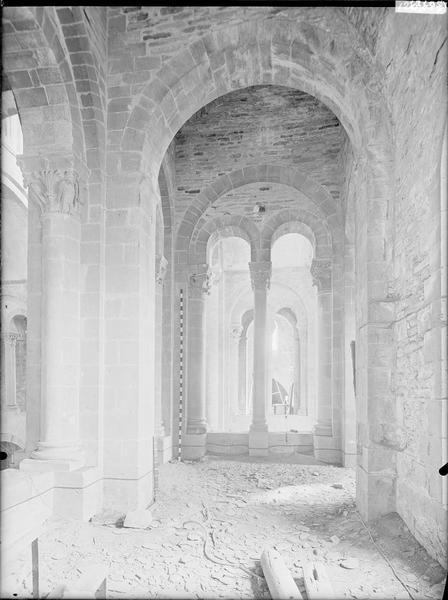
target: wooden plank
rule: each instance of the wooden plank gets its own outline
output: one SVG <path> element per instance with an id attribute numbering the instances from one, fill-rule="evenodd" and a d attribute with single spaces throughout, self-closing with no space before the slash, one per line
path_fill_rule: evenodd
<path id="1" fill-rule="evenodd" d="M 266 548 L 261 555 L 261 563 L 266 581 L 268 585 L 271 596 L 273 600 L 304 600 L 289 570 L 286 566 L 280 553 L 272 548 Z"/>
<path id="2" fill-rule="evenodd" d="M 63 598 L 64 598 L 64 594 L 66 589 L 66 585 L 64 584 L 58 584 L 46 597 L 47 600 L 59 600 Z"/>
<path id="3" fill-rule="evenodd" d="M 59 584 L 47 597 L 47 599 L 55 598 L 64 599 L 68 598 L 77 599 L 81 598 L 88 599 L 93 599 L 106 598 L 107 590 L 107 570 L 102 564 L 95 564 L 80 568 L 84 571 L 79 580 L 65 584 Z"/>
<path id="4" fill-rule="evenodd" d="M 335 598 L 334 590 L 333 589 L 325 567 L 322 563 L 312 562 L 303 563 L 303 568 L 304 582 L 308 600 L 331 600 Z"/>
<path id="5" fill-rule="evenodd" d="M 100 564 L 93 564 L 84 568 L 80 579 L 67 585 L 67 588 L 64 594 L 64 598 L 99 598 L 99 589 L 105 596 L 107 572 L 106 568 Z"/>
<path id="6" fill-rule="evenodd" d="M 32 567 L 32 591 L 34 600 L 39 598 L 39 563 L 38 542 L 38 538 L 35 538 L 31 543 Z"/>

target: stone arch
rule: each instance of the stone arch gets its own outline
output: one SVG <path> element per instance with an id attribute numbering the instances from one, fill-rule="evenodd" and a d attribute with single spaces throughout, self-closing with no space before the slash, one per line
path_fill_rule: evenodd
<path id="1" fill-rule="evenodd" d="M 298 234 L 308 239 L 314 250 L 316 243 L 316 238 L 312 229 L 307 225 L 299 221 L 285 221 L 275 230 L 271 238 L 271 250 L 275 243 L 275 242 L 285 235 L 292 233 Z"/>
<path id="2" fill-rule="evenodd" d="M 289 307 L 284 307 L 276 311 L 274 318 L 278 318 L 282 319 L 288 324 L 294 340 L 294 351 L 293 374 L 294 393 L 293 398 L 294 414 L 306 414 L 306 410 L 305 406 L 301 406 L 302 402 L 301 401 L 302 396 L 306 396 L 301 389 L 303 386 L 303 380 L 306 375 L 304 372 L 303 339 L 303 329 L 300 333 L 297 318 L 293 309 Z"/>
<path id="3" fill-rule="evenodd" d="M 163 162 L 159 172 L 158 180 L 161 203 L 163 219 L 163 225 L 165 229 L 171 230 L 173 223 L 173 208 L 172 203 L 170 197 L 170 191 L 168 187 L 168 179 L 166 166 Z"/>
<path id="4" fill-rule="evenodd" d="M 186 212 L 182 221 L 177 230 L 177 242 L 176 251 L 181 252 L 187 248 L 189 241 L 195 230 L 205 224 L 200 218 L 209 205 L 228 192 L 248 184 L 257 182 L 276 183 L 287 185 L 301 192 L 321 209 L 323 215 L 328 216 L 337 214 L 337 206 L 330 194 L 326 189 L 300 170 L 280 165 L 273 165 L 265 164 L 257 166 L 246 167 L 218 178 L 197 197 Z"/>
<path id="5" fill-rule="evenodd" d="M 156 240 L 156 246 L 155 248 L 156 256 L 160 256 L 163 255 L 164 249 L 164 220 L 162 212 L 161 204 L 158 204 L 156 208 L 156 224 L 155 228 Z"/>
<path id="6" fill-rule="evenodd" d="M 24 140 L 25 155 L 28 159 L 25 169 L 29 171 L 42 169 L 44 165 L 41 156 L 45 156 L 46 160 L 55 168 L 81 168 L 85 163 L 85 147 L 79 107 L 73 80 L 73 76 L 58 28 L 57 21 L 53 8 L 45 7 L 5 7 L 3 11 L 3 22 L 7 32 L 3 37 L 3 68 L 14 96 L 21 121 Z"/>
<path id="7" fill-rule="evenodd" d="M 354 146 L 358 148 L 376 130 L 372 123 L 378 119 L 387 130 L 389 123 L 389 115 L 381 91 L 380 82 L 381 74 L 375 73 L 372 59 L 362 39 L 339 11 L 330 13 L 311 9 L 322 22 L 321 27 L 314 22 L 278 16 L 243 22 L 213 32 L 196 41 L 169 60 L 146 86 L 131 112 L 121 142 L 122 150 L 136 155 L 135 159 L 139 162 L 145 145 L 145 156 L 152 156 L 159 165 L 170 142 L 182 125 L 200 108 L 216 98 L 234 90 L 259 84 L 283 85 L 304 91 L 316 97 L 334 112 L 344 127 Z M 135 134 L 140 130 L 145 130 L 145 136 Z M 325 60 L 319 60 L 319 55 L 325 55 Z"/>
<path id="8" fill-rule="evenodd" d="M 294 310 L 288 306 L 284 306 L 284 307 L 276 311 L 276 314 L 279 314 L 285 318 L 293 327 L 297 329 L 298 324 L 298 320 Z M 241 324 L 243 328 L 243 332 L 246 331 L 249 325 L 253 320 L 253 309 L 248 309 L 242 314 L 241 319 Z M 298 299 L 298 304 L 304 307 L 304 306 L 299 296 Z"/>
<path id="9" fill-rule="evenodd" d="M 243 328 L 243 332 L 245 336 L 248 326 L 253 321 L 254 313 L 253 309 L 249 309 L 242 314 L 241 320 L 241 324 Z"/>
<path id="10" fill-rule="evenodd" d="M 23 440 L 19 437 L 15 436 L 14 434 L 10 434 L 2 432 L 1 434 L 0 432 L 0 443 L 2 447 L 6 444 L 10 444 L 16 447 L 20 450 L 24 450 L 25 448 L 25 444 Z"/>
<path id="11" fill-rule="evenodd" d="M 106 64 L 106 55 L 101 52 L 101 44 L 93 44 L 91 40 L 98 36 L 98 32 L 95 28 L 95 24 L 99 19 L 95 13 L 106 9 L 102 7 L 84 6 L 56 7 L 56 13 L 59 26 L 62 31 L 65 52 L 71 68 L 72 80 L 70 91 L 72 104 L 77 97 L 77 103 L 80 108 L 82 126 L 86 148 L 86 163 L 90 171 L 90 180 L 96 183 L 102 179 L 102 172 L 106 166 L 106 158 L 103 144 L 106 128 L 105 118 L 106 112 L 106 100 L 105 87 L 101 80 L 105 79 L 104 65 Z"/>
<path id="12" fill-rule="evenodd" d="M 261 233 L 261 249 L 264 255 L 265 260 L 270 259 L 271 248 L 275 240 L 286 233 L 293 232 L 299 233 L 307 238 L 314 248 L 315 258 L 327 258 L 331 257 L 332 251 L 332 237 L 324 221 L 312 213 L 303 209 L 286 209 L 275 214 L 266 222 Z"/>
<path id="13" fill-rule="evenodd" d="M 6 329 L 10 330 L 9 329 L 13 323 L 14 317 L 21 317 L 27 319 L 27 309 L 25 300 L 14 295 L 6 293 L 4 297 L 2 305 L 2 312 L 3 310 L 2 320 Z"/>
<path id="14" fill-rule="evenodd" d="M 247 218 L 237 215 L 229 216 L 221 216 L 211 220 L 204 224 L 201 229 L 197 231 L 195 237 L 191 240 L 190 245 L 189 259 L 191 263 L 196 264 L 207 262 L 207 249 L 213 235 L 219 232 L 222 236 L 229 237 L 233 236 L 241 238 L 249 243 L 251 250 L 251 256 L 254 256 L 258 245 L 258 231 L 255 225 Z"/>
<path id="15" fill-rule="evenodd" d="M 277 311 L 277 313 L 283 316 L 292 326 L 297 327 L 297 317 L 294 311 L 289 307 L 284 306 L 286 307 L 284 307 Z"/>

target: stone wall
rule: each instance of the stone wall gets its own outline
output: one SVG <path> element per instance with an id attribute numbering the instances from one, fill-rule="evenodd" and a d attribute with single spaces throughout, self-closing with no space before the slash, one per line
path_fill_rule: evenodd
<path id="1" fill-rule="evenodd" d="M 175 137 L 177 181 L 176 214 L 181 216 L 194 198 L 198 194 L 220 176 L 251 165 L 272 164 L 289 165 L 304 171 L 316 181 L 326 186 L 335 200 L 339 199 L 339 190 L 341 175 L 337 159 L 345 134 L 338 120 L 324 105 L 311 96 L 288 88 L 264 86 L 243 89 L 217 99 L 202 109 L 185 124 Z M 268 188 L 257 200 L 279 202 L 278 192 Z M 244 212 L 245 198 L 235 197 L 238 212 Z M 253 193 L 247 191 L 253 201 Z M 228 209 L 233 214 L 232 205 Z"/>
<path id="2" fill-rule="evenodd" d="M 396 404 L 397 424 L 403 434 L 402 445 L 397 453 L 397 510 L 420 542 L 442 563 L 447 558 L 447 507 L 442 488 L 447 485 L 437 472 L 442 462 L 443 448 L 447 446 L 446 421 L 446 398 L 441 387 L 442 359 L 447 350 L 441 344 L 446 315 L 440 303 L 441 289 L 441 231 L 446 225 L 441 212 L 442 183 L 441 179 L 442 137 L 446 121 L 446 51 L 446 29 L 443 24 L 444 17 L 422 15 L 418 21 L 410 15 L 390 15 L 378 41 L 377 55 L 387 66 L 385 84 L 395 130 L 395 186 L 392 211 L 394 223 L 392 252 L 393 278 L 391 285 L 396 301 L 396 318 L 394 326 L 395 350 L 392 386 Z"/>
<path id="3" fill-rule="evenodd" d="M 441 20 L 434 16 L 423 16 L 419 21 L 408 15 L 398 15 L 389 9 L 384 28 L 374 35 L 378 63 L 386 70 L 383 87 L 391 114 L 394 131 L 393 188 L 390 192 L 385 224 L 388 234 L 382 253 L 387 263 L 388 290 L 377 318 L 390 320 L 391 326 L 381 334 L 389 349 L 374 358 L 392 366 L 389 387 L 383 388 L 380 381 L 366 380 L 364 359 L 369 356 L 365 329 L 358 326 L 366 322 L 367 290 L 363 260 L 367 254 L 369 209 L 364 199 L 369 187 L 367 163 L 347 146 L 344 152 L 345 180 L 342 194 L 346 209 L 346 269 L 351 264 L 350 243 L 355 243 L 356 299 L 356 397 L 358 457 L 357 480 L 358 503 L 364 507 L 362 491 L 368 489 L 365 477 L 370 463 L 363 458 L 363 441 L 368 435 L 378 457 L 370 465 L 392 481 L 390 507 L 397 510 L 419 541 L 441 562 L 446 561 L 446 494 L 443 480 L 438 473 L 446 443 L 446 414 L 441 383 L 444 350 L 441 343 L 442 328 L 445 320 L 440 302 L 441 288 L 441 231 L 442 227 L 440 168 L 446 97 L 443 84 L 446 60 Z M 351 278 L 349 269 L 346 273 L 346 300 L 350 300 Z M 352 213 L 356 216 L 353 228 Z M 346 379 L 351 375 L 346 368 Z"/>
<path id="4" fill-rule="evenodd" d="M 74 360 L 79 396 L 79 431 L 89 465 L 101 467 L 105 479 L 106 505 L 143 506 L 152 500 L 155 369 L 155 221 L 159 208 L 164 216 L 164 251 L 169 262 L 163 332 L 177 340 L 179 288 L 186 291 L 188 261 L 201 263 L 213 228 L 240 226 L 258 260 L 268 259 L 272 234 L 287 221 L 307 221 L 301 232 L 314 237 L 322 258 L 332 258 L 332 291 L 326 290 L 324 339 L 329 345 L 318 379 L 332 377 L 333 388 L 326 390 L 325 421 L 331 413 L 334 443 L 349 430 L 354 409 L 350 386 L 348 342 L 356 337 L 357 387 L 358 507 L 369 518 L 396 508 L 420 541 L 440 560 L 446 558 L 445 530 L 447 493 L 437 473 L 446 440 L 446 401 L 442 361 L 446 306 L 440 302 L 443 274 L 440 154 L 446 104 L 444 75 L 446 71 L 445 20 L 438 16 L 400 15 L 389 9 L 251 7 L 7 7 L 4 12 L 3 59 L 5 81 L 15 95 L 24 132 L 24 174 L 75 167 L 81 180 L 81 242 L 74 270 L 76 277 L 80 266 L 80 285 L 62 283 L 74 293 L 74 345 L 82 345 Z M 41 298 L 46 295 L 39 202 L 29 208 L 28 271 L 28 396 L 30 407 L 27 441 L 31 452 L 39 439 L 40 408 L 46 403 L 40 349 L 46 342 L 41 333 Z M 176 405 L 171 416 L 171 398 L 178 398 L 178 349 L 176 340 L 171 389 L 169 356 L 162 361 L 166 420 L 177 430 Z M 257 201 L 267 205 L 273 219 L 262 236 L 256 218 L 242 222 Z M 353 435 L 343 451 L 353 456 Z M 164 161 L 165 187 L 158 175 Z"/>

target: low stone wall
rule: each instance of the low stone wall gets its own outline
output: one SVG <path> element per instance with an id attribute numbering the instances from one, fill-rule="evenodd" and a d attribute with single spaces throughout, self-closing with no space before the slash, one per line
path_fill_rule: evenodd
<path id="1" fill-rule="evenodd" d="M 237 455 L 249 453 L 249 433 L 228 433 L 212 432 L 207 434 L 207 453 L 214 455 Z M 307 433 L 284 432 L 280 433 L 269 433 L 269 454 L 292 454 L 297 452 L 311 455 L 313 451 L 312 434 Z"/>

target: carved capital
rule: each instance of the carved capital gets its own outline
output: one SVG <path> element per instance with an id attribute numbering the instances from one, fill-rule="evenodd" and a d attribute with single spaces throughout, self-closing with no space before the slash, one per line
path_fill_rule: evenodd
<path id="1" fill-rule="evenodd" d="M 167 259 L 162 255 L 158 255 L 156 258 L 156 283 L 159 285 L 163 285 L 164 280 L 166 275 L 168 263 Z"/>
<path id="2" fill-rule="evenodd" d="M 313 285 L 317 287 L 318 291 L 331 291 L 331 262 L 323 260 L 317 260 L 313 259 L 310 270 L 313 281 Z"/>
<path id="3" fill-rule="evenodd" d="M 268 290 L 270 287 L 270 281 L 272 269 L 272 264 L 268 261 L 262 261 L 258 262 L 250 262 L 249 265 L 251 280 L 252 290 Z"/>
<path id="4" fill-rule="evenodd" d="M 15 346 L 17 342 L 18 341 L 22 339 L 22 335 L 21 337 L 20 334 L 13 332 L 5 332 L 4 337 L 5 343 L 11 347 L 15 347 Z"/>
<path id="5" fill-rule="evenodd" d="M 205 294 L 209 294 L 211 286 L 212 278 L 212 274 L 209 268 L 208 264 L 198 264 L 190 267 L 189 284 L 190 295 L 199 297 Z"/>
<path id="6" fill-rule="evenodd" d="M 24 185 L 29 188 L 30 195 L 39 205 L 43 213 L 58 213 L 78 215 L 80 207 L 79 180 L 77 172 L 73 169 L 47 169 L 39 171 L 34 171 L 24 176 Z"/>
<path id="7" fill-rule="evenodd" d="M 231 325 L 231 331 L 230 329 L 231 337 L 237 340 L 239 340 L 240 339 L 244 329 L 243 326 L 239 325 Z"/>

